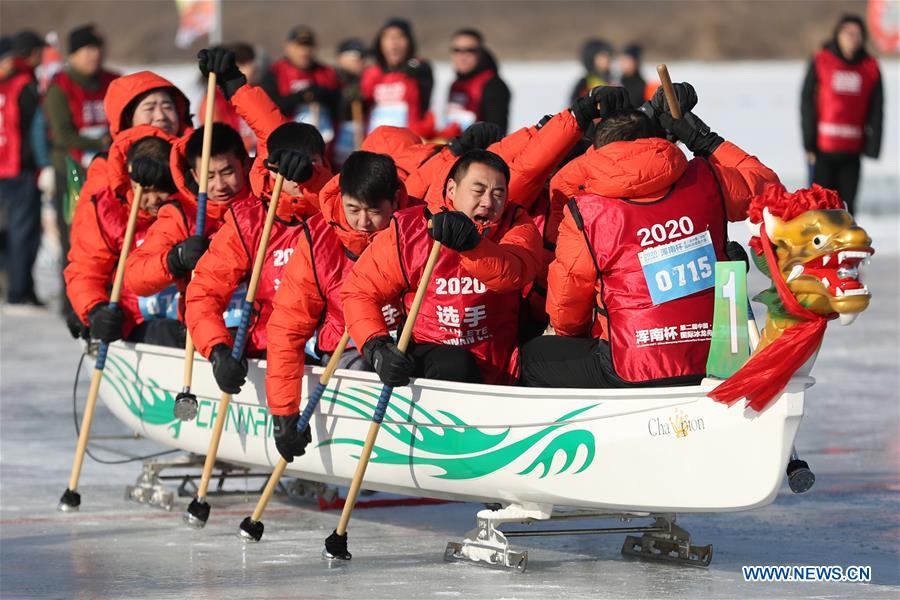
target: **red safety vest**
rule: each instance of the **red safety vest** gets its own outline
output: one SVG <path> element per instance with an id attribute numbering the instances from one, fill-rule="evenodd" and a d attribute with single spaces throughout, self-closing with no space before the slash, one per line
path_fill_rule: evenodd
<path id="1" fill-rule="evenodd" d="M 55 76 L 53 81 L 63 91 L 68 103 L 74 127 L 80 136 L 96 139 L 100 139 L 109 133 L 109 125 L 103 103 L 109 84 L 119 76 L 106 70 L 100 72 L 100 84 L 96 90 L 92 91 L 85 89 L 73 80 L 66 71 L 61 71 Z M 76 162 L 84 165 L 85 154 L 82 150 L 70 149 L 70 154 Z"/>
<path id="2" fill-rule="evenodd" d="M 674 378 L 703 376 L 705 370 L 712 330 L 715 260 L 723 260 L 727 234 L 724 202 L 712 169 L 704 159 L 693 159 L 682 176 L 661 200 L 645 203 L 590 194 L 578 196 L 569 205 L 576 222 L 582 230 L 596 267 L 602 305 L 597 310 L 607 321 L 613 366 L 618 376 L 627 382 L 641 383 Z M 650 288 L 652 284 L 656 290 L 687 290 L 705 285 L 710 287 L 684 296 L 654 304 Z M 662 276 L 651 277 L 642 262 L 667 257 L 673 262 L 654 263 L 667 265 Z M 697 244 L 705 240 L 712 243 L 703 247 L 715 258 L 697 258 Z M 689 254 L 677 254 L 686 248 Z"/>
<path id="3" fill-rule="evenodd" d="M 273 308 L 272 299 L 279 286 L 282 273 L 294 250 L 298 237 L 303 231 L 303 221 L 295 217 L 289 222 L 276 217 L 272 227 L 265 259 L 260 276 L 253 309 L 257 318 L 253 320 L 245 354 L 250 357 L 263 355 L 267 347 L 266 325 Z M 268 202 L 248 200 L 235 203 L 229 209 L 232 214 L 245 249 L 251 263 L 255 260 L 265 222 Z M 251 278 L 248 271 L 247 282 Z"/>
<path id="4" fill-rule="evenodd" d="M 325 302 L 325 314 L 318 332 L 316 344 L 318 354 L 331 353 L 335 350 L 346 327 L 340 294 L 343 283 L 358 257 L 352 257 L 320 212 L 305 222 L 304 228 L 310 248 L 315 280 L 321 297 Z M 389 304 L 381 308 L 388 330 L 396 329 L 399 321 L 400 311 L 396 306 Z"/>
<path id="5" fill-rule="evenodd" d="M 458 123 L 463 130 L 475 122 L 482 120 L 481 103 L 485 84 L 497 74 L 494 70 L 488 69 L 466 79 L 457 79 L 451 84 L 446 112 L 448 121 Z"/>
<path id="6" fill-rule="evenodd" d="M 23 88 L 34 79 L 29 73 L 19 73 L 0 82 L 0 179 L 6 179 L 16 177 L 21 173 L 21 153 L 22 143 L 20 127 L 19 98 Z"/>
<path id="7" fill-rule="evenodd" d="M 378 65 L 371 65 L 363 75 L 363 94 L 371 96 L 368 119 L 368 130 L 369 134 L 376 128 L 383 125 L 399 127 L 407 127 L 421 118 L 420 111 L 420 93 L 418 82 L 412 77 L 401 71 L 394 71 L 386 72 Z"/>
<path id="8" fill-rule="evenodd" d="M 859 153 L 863 150 L 864 139 L 863 130 L 867 118 L 872 91 L 880 76 L 876 60 L 869 55 L 856 64 L 848 64 L 832 52 L 823 48 L 816 53 L 814 60 L 817 82 L 817 149 L 822 152 L 842 152 Z"/>
<path id="9" fill-rule="evenodd" d="M 99 229 L 105 243 L 111 252 L 117 255 L 121 253 L 127 227 L 130 208 L 126 200 L 111 193 L 103 193 L 90 198 L 95 206 L 95 212 Z M 133 328 L 144 321 L 139 306 L 139 300 L 138 296 L 123 286 L 121 292 L 119 305 L 125 316 L 125 323 L 123 329 L 124 338 L 127 338 Z M 130 251 L 140 246 L 146 237 L 149 229 L 156 219 L 143 212 L 139 212 L 135 227 L 133 242 Z M 115 270 L 108 276 L 111 283 L 115 274 Z"/>
<path id="10" fill-rule="evenodd" d="M 413 328 L 413 340 L 422 343 L 434 343 L 461 346 L 471 352 L 482 371 L 484 382 L 490 384 L 510 383 L 514 378 L 518 338 L 518 322 L 520 306 L 520 291 L 499 293 L 488 290 L 485 285 L 462 267 L 459 253 L 449 249 L 442 249 Z M 422 206 L 408 208 L 394 214 L 398 235 L 398 251 L 403 271 L 407 279 L 407 286 L 402 298 L 405 310 L 409 311 L 433 242 L 427 232 Z M 517 207 L 512 206 L 505 212 L 493 236 L 497 240 L 512 225 Z"/>
<path id="11" fill-rule="evenodd" d="M 283 58 L 273 63 L 270 67 L 275 79 L 277 90 L 280 95 L 285 96 L 301 91 L 313 85 L 323 86 L 332 89 L 337 89 L 337 76 L 333 69 L 324 65 L 314 64 L 313 68 L 306 70 L 298 68 Z"/>

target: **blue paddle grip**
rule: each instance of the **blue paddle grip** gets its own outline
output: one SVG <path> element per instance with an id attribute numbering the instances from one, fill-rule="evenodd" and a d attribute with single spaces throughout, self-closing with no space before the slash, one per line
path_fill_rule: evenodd
<path id="1" fill-rule="evenodd" d="M 235 336 L 232 353 L 232 357 L 236 360 L 241 360 L 243 353 L 249 327 L 252 310 L 252 305 L 245 300 L 244 304 L 242 308 L 241 320 Z"/>
<path id="2" fill-rule="evenodd" d="M 373 422 L 379 424 L 383 421 L 392 393 L 393 389 L 391 386 L 384 386 L 381 393 L 372 418 Z"/>
<path id="3" fill-rule="evenodd" d="M 300 432 L 304 431 L 311 419 L 312 415 L 326 388 L 326 384 L 319 382 L 310 397 L 305 408 L 300 417 L 297 424 L 296 430 Z"/>
<path id="4" fill-rule="evenodd" d="M 195 231 L 195 235 L 204 237 L 207 207 L 207 193 L 203 192 L 198 194 L 197 199 L 197 219 Z"/>

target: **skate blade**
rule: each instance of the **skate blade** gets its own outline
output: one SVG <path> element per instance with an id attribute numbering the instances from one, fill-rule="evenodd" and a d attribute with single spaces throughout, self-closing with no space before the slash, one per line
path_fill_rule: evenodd
<path id="1" fill-rule="evenodd" d="M 689 545 L 687 552 L 685 552 L 683 545 L 666 540 L 639 537 L 627 535 L 621 551 L 623 555 L 635 558 L 666 562 L 696 567 L 706 568 L 711 564 L 713 545 L 701 546 Z"/>
<path id="2" fill-rule="evenodd" d="M 476 558 L 467 554 L 462 543 L 448 542 L 444 554 L 444 562 L 458 562 L 501 570 L 514 570 L 520 573 L 526 572 L 528 558 L 528 551 L 518 552 L 511 551 L 503 552 L 495 550 L 488 556 Z"/>

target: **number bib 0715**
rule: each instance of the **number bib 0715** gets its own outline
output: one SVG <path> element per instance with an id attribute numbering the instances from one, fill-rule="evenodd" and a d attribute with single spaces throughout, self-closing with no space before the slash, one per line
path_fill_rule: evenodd
<path id="1" fill-rule="evenodd" d="M 653 304 L 656 305 L 687 296 L 714 286 L 714 266 L 717 260 L 709 231 L 704 232 L 639 252 L 638 256 Z"/>

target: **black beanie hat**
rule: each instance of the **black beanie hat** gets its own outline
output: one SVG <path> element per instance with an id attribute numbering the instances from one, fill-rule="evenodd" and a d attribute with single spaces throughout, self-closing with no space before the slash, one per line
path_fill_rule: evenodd
<path id="1" fill-rule="evenodd" d="M 101 47 L 104 45 L 104 40 L 95 32 L 93 23 L 76 28 L 70 32 L 68 43 L 69 55 L 83 47 L 91 45 Z"/>

